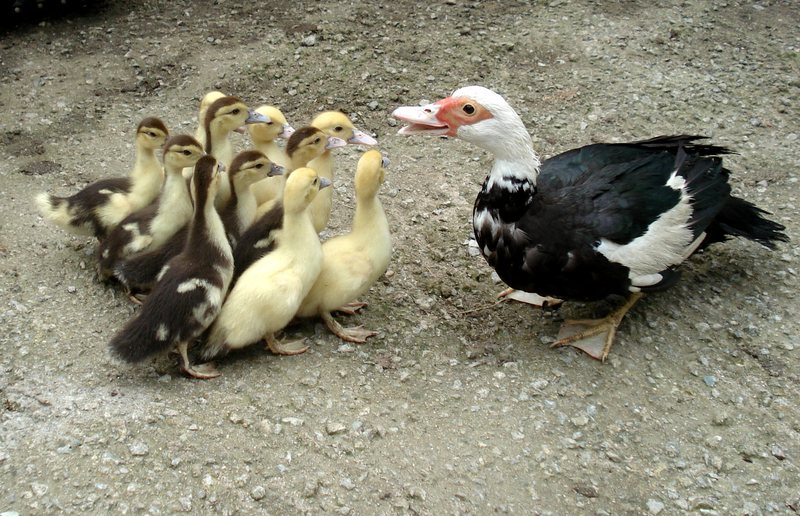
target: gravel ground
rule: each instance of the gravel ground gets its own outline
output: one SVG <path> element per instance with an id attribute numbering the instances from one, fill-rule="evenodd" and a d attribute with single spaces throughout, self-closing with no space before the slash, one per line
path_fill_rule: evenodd
<path id="1" fill-rule="evenodd" d="M 555 313 L 493 301 L 501 286 L 469 245 L 471 205 L 491 162 L 485 153 L 460 141 L 401 137 L 389 115 L 396 105 L 439 99 L 461 85 L 480 83 L 504 93 L 523 116 L 543 157 L 586 143 L 644 138 L 667 133 L 703 133 L 739 152 L 726 158 L 735 192 L 772 212 L 796 241 L 798 233 L 800 15 L 795 2 L 684 2 L 657 8 L 653 2 L 407 2 L 274 2 L 149 0 L 130 10 L 127 2 L 96 3 L 90 11 L 8 30 L 0 38 L 0 346 L 0 513 L 131 513 L 411 513 L 782 514 L 800 511 L 800 436 L 797 298 L 800 251 L 792 244 L 770 252 L 750 242 L 730 241 L 690 260 L 679 286 L 641 301 L 623 323 L 609 361 L 603 365 L 571 349 L 549 350 L 563 317 L 601 315 L 613 305 L 569 303 Z M 322 109 L 342 109 L 375 137 L 392 161 L 382 195 L 394 233 L 395 250 L 388 274 L 368 294 L 369 308 L 354 320 L 382 332 L 363 346 L 344 344 L 312 320 L 288 331 L 311 339 L 313 349 L 298 357 L 275 357 L 256 345 L 221 362 L 222 378 L 206 382 L 185 380 L 167 356 L 138 367 L 123 367 L 108 359 L 106 343 L 136 310 L 116 288 L 96 281 L 92 264 L 93 242 L 45 224 L 31 203 L 36 192 L 70 193 L 100 177 L 125 174 L 131 165 L 133 128 L 143 116 L 161 116 L 173 132 L 192 132 L 198 99 L 211 88 L 238 95 L 253 105 L 273 102 L 298 127 Z M 339 155 L 334 213 L 328 235 L 346 230 L 353 209 L 352 172 L 361 149 L 345 148 Z"/>

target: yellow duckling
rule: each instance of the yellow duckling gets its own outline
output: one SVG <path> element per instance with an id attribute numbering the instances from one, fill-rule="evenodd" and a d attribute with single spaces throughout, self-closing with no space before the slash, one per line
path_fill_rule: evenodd
<path id="1" fill-rule="evenodd" d="M 153 203 L 129 215 L 110 231 L 107 238 L 101 241 L 97 249 L 97 268 L 99 277 L 104 280 L 109 278 L 119 260 L 145 250 L 158 249 L 179 230 L 190 222 L 193 211 L 193 205 L 188 186 L 182 174 L 184 167 L 193 166 L 204 154 L 202 146 L 197 140 L 188 135 L 177 135 L 169 138 L 164 145 L 163 154 L 164 168 L 166 177 L 161 194 Z"/>
<path id="2" fill-rule="evenodd" d="M 182 252 L 168 262 L 159 275 L 159 281 L 136 316 L 111 339 L 110 348 L 114 356 L 128 363 L 139 362 L 156 354 L 176 347 L 181 357 L 182 370 L 197 378 L 211 378 L 219 375 L 214 370 L 205 371 L 200 367 L 195 368 L 190 364 L 187 351 L 190 344 L 207 329 L 221 309 L 233 271 L 232 252 L 224 233 L 223 224 L 214 206 L 214 199 L 219 185 L 222 165 L 210 156 L 203 156 L 196 164 L 192 182 L 195 206 L 187 240 Z"/>
<path id="3" fill-rule="evenodd" d="M 346 145 L 344 141 L 338 138 L 326 136 L 321 130 L 309 126 L 298 129 L 289 139 L 287 143 L 287 153 L 289 157 L 289 165 L 285 174 L 279 178 L 282 188 L 280 196 L 261 205 L 257 209 L 255 222 L 242 234 L 234 249 L 235 268 L 234 283 L 240 274 L 254 262 L 272 250 L 274 238 L 274 232 L 280 229 L 283 212 L 281 201 L 283 194 L 283 187 L 291 171 L 304 166 L 311 160 L 329 149 Z"/>
<path id="4" fill-rule="evenodd" d="M 107 178 L 95 182 L 70 197 L 59 197 L 46 193 L 39 194 L 35 200 L 39 210 L 43 217 L 70 232 L 81 235 L 93 235 L 99 238 L 104 238 L 110 230 L 131 213 L 144 207 L 152 202 L 160 191 L 164 176 L 163 169 L 155 153 L 163 145 L 168 135 L 168 131 L 164 123 L 158 118 L 149 117 L 142 120 L 137 127 L 135 143 L 136 147 L 135 164 L 128 177 Z"/>
<path id="5" fill-rule="evenodd" d="M 276 142 L 277 138 L 289 139 L 294 132 L 294 129 L 287 121 L 284 114 L 276 107 L 267 105 L 262 105 L 255 109 L 255 111 L 267 117 L 271 121 L 264 123 L 257 123 L 248 125 L 247 129 L 254 147 L 258 150 L 265 154 L 270 161 L 285 168 L 289 165 L 286 153 Z"/>
<path id="6" fill-rule="evenodd" d="M 299 168 L 287 178 L 283 200 L 282 232 L 276 239 L 276 246 L 273 251 L 257 261 L 245 271 L 231 290 L 219 315 L 209 331 L 206 342 L 201 351 L 202 357 L 209 359 L 233 349 L 241 348 L 266 338 L 269 349 L 278 354 L 298 354 L 308 349 L 301 340 L 289 343 L 279 342 L 274 335 L 288 324 L 319 274 L 322 257 L 321 244 L 309 218 L 308 207 L 320 190 L 331 184 L 328 180 L 319 177 L 312 168 Z"/>
<path id="7" fill-rule="evenodd" d="M 228 96 L 215 100 L 207 109 L 204 121 L 205 143 L 205 152 L 224 164 L 227 171 L 234 156 L 233 146 L 229 139 L 230 133 L 236 129 L 246 124 L 269 122 L 267 117 L 247 108 L 244 102 L 236 97 Z M 218 192 L 216 203 L 217 209 L 222 209 L 231 197 L 230 183 L 224 177 Z"/>
<path id="8" fill-rule="evenodd" d="M 257 207 L 255 198 L 252 191 L 252 186 L 260 182 L 265 178 L 282 175 L 284 171 L 283 167 L 274 164 L 261 152 L 257 150 L 248 150 L 240 153 L 234 158 L 228 175 L 231 183 L 231 199 L 220 213 L 229 242 L 235 246 L 242 233 L 254 222 Z"/>
<path id="9" fill-rule="evenodd" d="M 360 327 L 343 328 L 332 316 L 331 312 L 351 302 L 368 290 L 388 268 L 392 247 L 388 222 L 378 195 L 378 191 L 383 182 L 388 161 L 378 150 L 369 150 L 359 160 L 355 180 L 356 207 L 350 233 L 329 239 L 322 246 L 323 259 L 320 274 L 298 310 L 296 317 L 320 316 L 332 332 L 344 340 L 361 344 L 377 333 Z"/>
<path id="10" fill-rule="evenodd" d="M 374 145 L 378 142 L 373 138 L 355 127 L 352 122 L 344 113 L 336 111 L 329 111 L 318 114 L 311 122 L 311 126 L 318 128 L 329 136 L 340 138 L 344 140 L 349 144 L 357 144 Z M 311 208 L 312 220 L 318 232 L 322 231 L 327 225 L 330 215 L 332 203 L 333 188 L 324 192 L 316 199 Z M 333 157 L 329 151 L 309 163 L 309 167 L 317 171 L 320 177 L 325 177 L 334 182 L 334 168 Z"/>

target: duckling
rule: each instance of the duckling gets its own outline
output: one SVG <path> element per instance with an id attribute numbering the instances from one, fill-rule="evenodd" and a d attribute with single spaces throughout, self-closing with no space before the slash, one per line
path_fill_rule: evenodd
<path id="1" fill-rule="evenodd" d="M 274 237 L 273 232 L 279 229 L 283 215 L 283 209 L 281 203 L 283 189 L 280 196 L 265 203 L 258 207 L 255 221 L 241 236 L 234 249 L 235 272 L 234 277 L 234 282 L 243 271 L 257 260 L 272 250 Z M 281 177 L 281 184 L 285 185 L 288 176 L 296 169 L 304 166 L 311 160 L 329 149 L 346 145 L 345 140 L 326 136 L 321 130 L 308 126 L 299 129 L 290 137 L 287 143 L 287 154 L 289 158 L 289 164 L 287 172 Z"/>
<path id="2" fill-rule="evenodd" d="M 309 217 L 308 206 L 321 189 L 331 184 L 327 179 L 319 177 L 312 168 L 300 168 L 292 173 L 287 180 L 283 197 L 282 234 L 276 238 L 277 244 L 275 250 L 257 261 L 243 273 L 240 279 L 231 290 L 218 317 L 210 329 L 205 343 L 200 352 L 203 358 L 209 359 L 233 349 L 241 348 L 265 338 L 270 350 L 277 354 L 300 354 L 308 349 L 302 340 L 291 342 L 279 342 L 274 335 L 290 322 L 319 273 L 322 257 L 321 245 Z"/>
<path id="3" fill-rule="evenodd" d="M 97 249 L 97 271 L 101 280 L 107 280 L 113 273 L 115 264 L 121 259 L 146 249 L 156 249 L 160 247 L 181 228 L 189 223 L 193 212 L 193 207 L 190 193 L 182 173 L 184 167 L 193 166 L 204 154 L 202 145 L 190 135 L 176 135 L 168 139 L 163 148 L 163 158 L 166 177 L 161 195 L 149 205 L 129 215 L 110 231 L 107 238 L 101 241 Z"/>
<path id="4" fill-rule="evenodd" d="M 134 303 L 141 304 L 141 300 L 155 287 L 159 273 L 168 262 L 183 251 L 189 234 L 189 225 L 185 225 L 160 247 L 151 250 L 147 250 L 117 261 L 114 266 L 113 277 L 117 280 Z"/>
<path id="5" fill-rule="evenodd" d="M 200 102 L 198 113 L 198 125 L 195 131 L 195 138 L 205 147 L 205 139 L 206 137 L 204 124 L 205 120 L 205 116 L 208 109 L 215 101 L 226 96 L 225 94 L 219 91 L 213 90 L 204 95 Z M 189 170 L 193 170 L 193 166 Z"/>
<path id="6" fill-rule="evenodd" d="M 231 183 L 231 199 L 220 213 L 229 242 L 234 246 L 243 232 L 251 225 L 255 218 L 257 209 L 256 200 L 251 190 L 252 186 L 265 178 L 282 175 L 284 171 L 283 167 L 274 164 L 261 152 L 257 150 L 249 150 L 240 153 L 234 158 L 228 176 Z"/>
<path id="7" fill-rule="evenodd" d="M 311 126 L 318 128 L 330 136 L 341 138 L 349 144 L 355 144 L 376 145 L 376 140 L 354 126 L 352 122 L 344 113 L 336 111 L 329 111 L 318 114 L 311 122 Z M 312 220 L 318 232 L 322 231 L 327 225 L 330 216 L 332 201 L 333 189 L 329 189 L 318 196 L 311 208 Z M 325 177 L 334 182 L 334 165 L 331 153 L 327 152 L 310 162 L 308 166 L 316 170 L 321 177 Z"/>
<path id="8" fill-rule="evenodd" d="M 331 312 L 354 300 L 368 290 L 386 270 L 390 259 L 392 246 L 388 222 L 377 193 L 384 180 L 388 159 L 382 157 L 378 150 L 370 150 L 363 154 L 358 163 L 355 179 L 356 208 L 350 233 L 329 239 L 322 246 L 323 259 L 320 274 L 295 315 L 301 318 L 319 315 L 334 334 L 344 340 L 356 343 L 364 343 L 368 337 L 373 336 L 378 332 L 358 327 L 344 328 L 332 317 Z"/>
<path id="9" fill-rule="evenodd" d="M 294 128 L 288 123 L 284 115 L 277 107 L 266 105 L 260 105 L 255 111 L 269 118 L 271 122 L 250 124 L 247 128 L 254 147 L 265 154 L 271 162 L 287 168 L 288 164 L 286 152 L 276 143 L 275 139 L 282 138 L 288 140 L 294 132 Z"/>
<path id="10" fill-rule="evenodd" d="M 149 204 L 157 196 L 164 178 L 162 167 L 155 153 L 164 143 L 168 135 L 168 129 L 159 118 L 149 117 L 142 120 L 137 127 L 135 140 L 136 150 L 135 164 L 128 177 L 120 177 L 100 179 L 70 197 L 59 197 L 46 193 L 39 194 L 35 199 L 38 208 L 43 217 L 70 232 L 76 234 L 104 238 L 110 230 L 129 214 Z"/>
<path id="11" fill-rule="evenodd" d="M 295 131 L 286 121 L 285 117 L 280 110 L 273 106 L 261 105 L 256 111 L 270 118 L 271 123 L 253 124 L 247 126 L 254 147 L 262 152 L 273 162 L 285 168 L 289 168 L 289 159 L 285 150 L 276 143 L 276 138 L 284 138 L 288 140 Z M 251 188 L 259 205 L 281 195 L 284 184 L 279 177 L 265 179 L 255 184 Z"/>
<path id="12" fill-rule="evenodd" d="M 205 153 L 214 156 L 229 169 L 234 153 L 233 146 L 229 139 L 230 132 L 246 124 L 270 122 L 269 118 L 248 108 L 238 97 L 227 96 L 215 100 L 208 108 L 204 119 L 205 145 Z M 224 179 L 220 184 L 217 200 L 215 202 L 218 209 L 222 209 L 230 198 L 230 183 Z"/>
<path id="13" fill-rule="evenodd" d="M 111 354 L 125 362 L 134 363 L 174 347 L 180 353 L 182 370 L 193 377 L 203 379 L 219 376 L 215 371 L 191 366 L 188 357 L 188 346 L 209 327 L 220 311 L 233 271 L 232 251 L 225 235 L 222 222 L 214 206 L 214 201 L 219 185 L 222 166 L 212 156 L 204 156 L 196 163 L 192 183 L 195 207 L 186 244 L 182 252 L 168 263 L 161 272 L 158 283 L 137 314 L 110 341 Z"/>

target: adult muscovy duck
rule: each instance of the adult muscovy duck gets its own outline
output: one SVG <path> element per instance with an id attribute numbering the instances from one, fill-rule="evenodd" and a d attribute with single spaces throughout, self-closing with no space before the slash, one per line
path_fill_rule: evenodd
<path id="1" fill-rule="evenodd" d="M 617 327 L 626 313 L 645 292 L 663 290 L 678 281 L 678 266 L 696 251 L 730 236 L 744 237 L 774 249 L 775 241 L 788 241 L 782 225 L 763 217 L 767 213 L 745 200 L 732 196 L 721 155 L 731 153 L 724 147 L 699 143 L 703 136 L 662 136 L 632 143 L 594 144 L 571 150 L 541 162 L 532 147 L 531 138 L 516 111 L 498 94 L 481 86 L 467 86 L 430 105 L 397 107 L 392 116 L 408 124 L 398 132 L 409 135 L 418 134 L 458 137 L 494 153 L 495 161 L 474 204 L 473 231 L 483 255 L 511 288 L 566 300 L 594 301 L 613 295 L 629 296 L 626 303 L 603 320 L 573 321 L 554 346 L 572 345 L 603 361 L 608 356 Z"/>

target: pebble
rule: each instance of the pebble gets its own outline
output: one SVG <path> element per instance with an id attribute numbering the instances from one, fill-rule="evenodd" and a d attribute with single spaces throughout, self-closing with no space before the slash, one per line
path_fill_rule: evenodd
<path id="1" fill-rule="evenodd" d="M 149 452 L 149 448 L 147 444 L 141 441 L 137 441 L 129 445 L 129 450 L 132 455 L 137 456 L 146 456 Z"/>
<path id="2" fill-rule="evenodd" d="M 648 509 L 650 513 L 656 515 L 660 513 L 665 507 L 664 503 L 653 499 L 649 499 L 646 503 Z"/>
<path id="3" fill-rule="evenodd" d="M 582 427 L 588 424 L 589 420 L 587 416 L 582 414 L 571 419 L 572 424 L 578 427 Z"/>
<path id="4" fill-rule="evenodd" d="M 317 38 L 316 35 L 312 34 L 303 38 L 300 45 L 308 47 L 315 46 L 317 42 Z"/>
<path id="5" fill-rule="evenodd" d="M 716 382 L 717 381 L 715 376 L 711 375 L 706 375 L 708 376 L 704 376 L 703 380 L 706 385 L 710 387 L 711 387 L 715 386 Z"/>
<path id="6" fill-rule="evenodd" d="M 771 449 L 771 453 L 776 459 L 781 460 L 785 460 L 786 456 L 784 451 L 781 447 L 777 445 L 773 445 Z"/>
<path id="7" fill-rule="evenodd" d="M 257 501 L 262 500 L 266 495 L 266 489 L 262 486 L 258 485 L 253 488 L 250 493 L 251 498 L 252 498 Z"/>
<path id="8" fill-rule="evenodd" d="M 333 435 L 341 433 L 345 431 L 346 429 L 345 425 L 338 423 L 328 423 L 326 426 L 326 433 L 329 435 Z"/>
<path id="9" fill-rule="evenodd" d="M 356 487 L 354 482 L 350 478 L 346 477 L 340 481 L 340 486 L 348 490 L 352 490 Z"/>
<path id="10" fill-rule="evenodd" d="M 579 483 L 572 488 L 579 494 L 585 497 L 589 498 L 593 498 L 597 497 L 599 493 L 596 487 L 588 483 Z"/>

